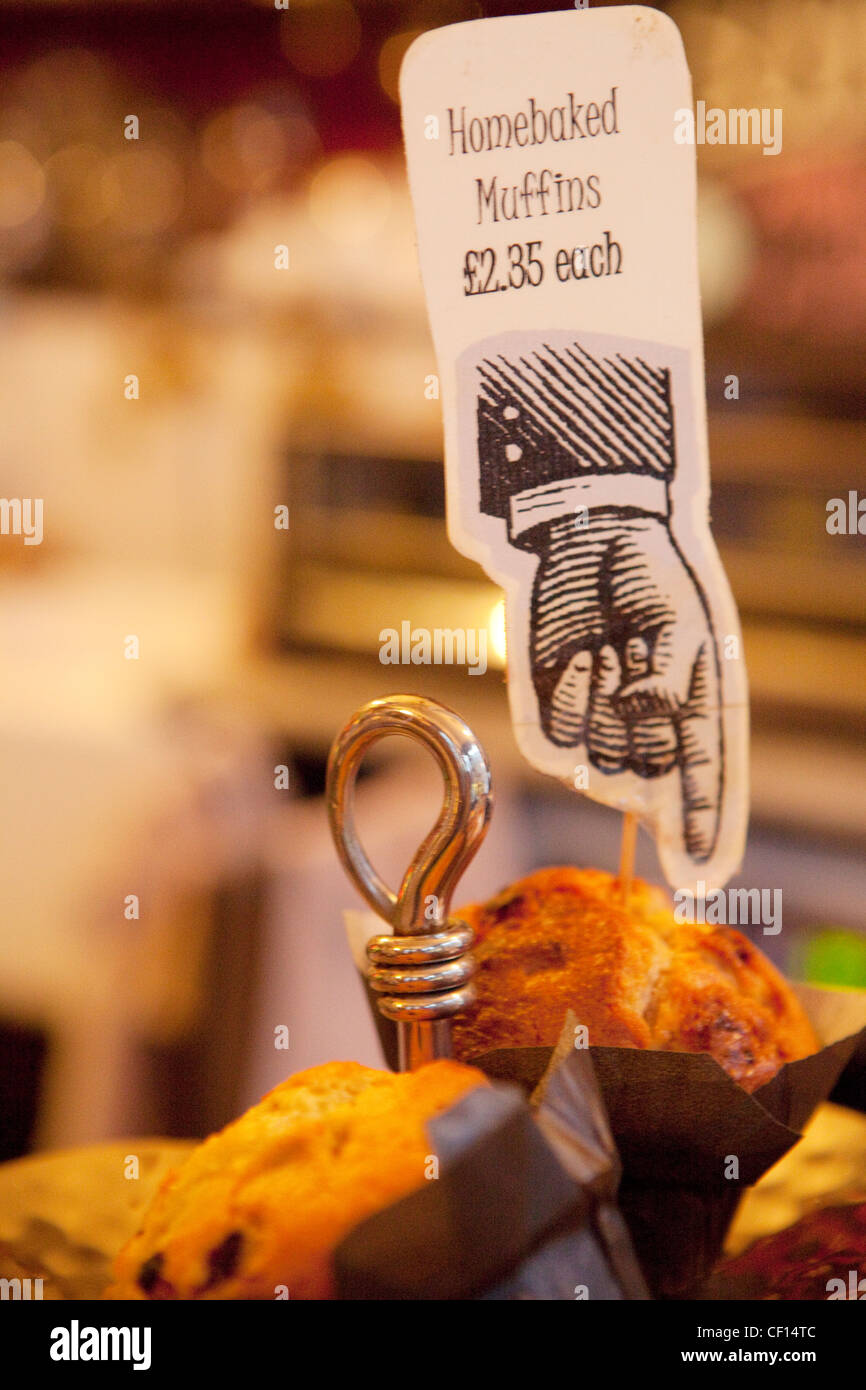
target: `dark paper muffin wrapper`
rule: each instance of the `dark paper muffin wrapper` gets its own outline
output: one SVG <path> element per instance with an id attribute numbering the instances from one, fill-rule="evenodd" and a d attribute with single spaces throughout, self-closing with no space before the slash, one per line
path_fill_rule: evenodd
<path id="1" fill-rule="evenodd" d="M 718 1258 L 740 1196 L 798 1141 L 814 1109 L 828 1098 L 850 1104 L 861 1097 L 866 1111 L 866 991 L 829 989 L 792 984 L 823 1046 L 813 1055 L 784 1065 L 770 1082 L 749 1095 L 709 1055 L 594 1046 L 585 1049 L 594 1067 L 624 1171 L 619 1200 L 651 1292 L 658 1297 L 685 1297 L 704 1280 Z M 517 1047 L 464 1058 L 495 1080 L 516 1084 L 531 1096 L 554 1053 L 550 1047 Z M 379 1015 L 375 995 L 363 980 L 388 1066 L 397 1068 L 396 1026 Z M 566 1023 L 557 1050 L 574 1044 L 573 1020 Z"/>
<path id="2" fill-rule="evenodd" d="M 358 1225 L 337 1248 L 334 1261 L 338 1298 L 431 1300 L 644 1299 L 649 1296 L 625 1223 L 615 1204 L 620 1167 L 590 1061 L 571 1050 L 553 1057 L 543 1079 L 542 1094 L 533 1116 L 520 1089 L 513 1086 L 478 1087 L 427 1126 L 439 1163 L 438 1176 L 413 1193 Z"/>

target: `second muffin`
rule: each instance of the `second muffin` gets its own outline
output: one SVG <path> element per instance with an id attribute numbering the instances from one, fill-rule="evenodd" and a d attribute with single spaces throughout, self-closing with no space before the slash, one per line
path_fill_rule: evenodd
<path id="1" fill-rule="evenodd" d="M 635 879 L 627 907 L 621 901 L 618 880 L 603 871 L 559 867 L 541 870 L 517 882 L 488 902 L 464 907 L 456 914 L 476 931 L 478 1008 L 454 1022 L 454 1055 L 466 1060 L 499 1048 L 555 1045 L 569 1009 L 588 1030 L 588 1044 L 708 1053 L 749 1093 L 769 1081 L 784 1063 L 814 1053 L 820 1046 L 798 999 L 771 962 L 740 932 L 726 927 L 677 923 L 663 891 Z"/>

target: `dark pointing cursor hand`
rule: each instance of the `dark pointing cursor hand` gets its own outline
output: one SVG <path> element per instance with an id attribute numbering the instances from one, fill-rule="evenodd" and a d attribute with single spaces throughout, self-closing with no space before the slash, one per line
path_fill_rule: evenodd
<path id="1" fill-rule="evenodd" d="M 630 771 L 643 778 L 659 778 L 680 770 L 683 844 L 696 864 L 710 858 L 718 837 L 723 786 L 723 743 L 720 710 L 720 678 L 716 646 L 703 596 L 663 517 L 612 508 L 591 512 L 581 526 L 570 516 L 538 528 L 524 541 L 541 556 L 532 594 L 531 625 L 533 675 L 544 733 L 553 744 L 566 747 L 586 746 L 589 763 L 606 775 Z"/>

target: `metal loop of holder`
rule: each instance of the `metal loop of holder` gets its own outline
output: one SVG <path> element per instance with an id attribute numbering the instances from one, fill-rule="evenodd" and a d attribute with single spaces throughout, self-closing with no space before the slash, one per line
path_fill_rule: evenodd
<path id="1" fill-rule="evenodd" d="M 394 934 L 374 936 L 367 944 L 369 985 L 381 995 L 377 1005 L 384 1016 L 397 1022 L 401 1071 L 437 1058 L 450 1056 L 450 1017 L 474 1002 L 474 961 L 468 952 L 474 936 L 469 926 L 449 916 L 452 895 L 460 878 L 484 838 L 492 809 L 491 774 L 485 754 L 470 728 L 454 711 L 432 700 L 411 694 L 376 698 L 359 709 L 335 740 L 329 757 L 327 783 L 328 816 L 338 854 L 346 872 L 375 912 L 392 926 Z M 376 873 L 359 841 L 354 822 L 354 785 L 363 757 L 375 742 L 394 734 L 409 737 L 432 751 L 444 775 L 445 797 L 438 821 L 417 851 L 397 894 Z"/>

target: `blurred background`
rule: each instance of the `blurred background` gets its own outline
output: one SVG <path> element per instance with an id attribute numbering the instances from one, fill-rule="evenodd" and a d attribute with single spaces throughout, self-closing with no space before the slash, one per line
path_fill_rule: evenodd
<path id="1" fill-rule="evenodd" d="M 0 534 L 0 763 L 0 1158 L 124 1134 L 196 1135 L 222 1124 L 290 1071 L 340 1056 L 377 1064 L 381 1057 L 344 938 L 340 909 L 359 905 L 332 851 L 322 797 L 327 747 L 363 700 L 407 687 L 453 704 L 475 728 L 492 760 L 498 800 L 489 838 L 466 878 L 464 899 L 488 894 L 536 866 L 564 861 L 616 869 L 620 817 L 534 774 L 516 754 L 504 689 L 501 595 L 449 545 L 444 527 L 440 408 L 427 383 L 436 370 L 414 248 L 396 97 L 400 57 L 418 32 L 459 20 L 572 5 L 370 0 L 70 3 L 0 3 L 0 494 L 45 500 L 42 544 Z M 784 932 L 758 940 L 793 976 L 866 987 L 865 537 L 827 532 L 827 501 L 863 489 L 866 433 L 866 9 L 861 0 L 683 0 L 663 6 L 683 32 L 696 98 L 716 106 L 782 108 L 783 152 L 764 158 L 757 146 L 699 146 L 700 235 L 715 533 L 742 614 L 752 698 L 752 823 L 740 884 L 783 889 Z M 409 746 L 390 741 L 371 760 L 359 792 L 361 832 L 380 871 L 395 885 L 438 809 L 437 770 Z M 489 630 L 489 670 L 380 665 L 379 631 L 411 625 Z M 640 836 L 638 871 L 661 882 L 653 846 Z"/>

